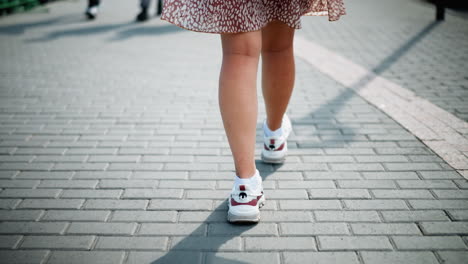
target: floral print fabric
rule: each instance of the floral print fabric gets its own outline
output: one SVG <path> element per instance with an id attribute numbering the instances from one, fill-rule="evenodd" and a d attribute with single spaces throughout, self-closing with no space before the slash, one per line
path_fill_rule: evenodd
<path id="1" fill-rule="evenodd" d="M 165 0 L 161 19 L 165 20 L 178 26 L 193 31 L 211 33 L 235 33 L 259 30 L 272 20 L 279 20 L 291 27 L 297 29 L 301 28 L 300 17 L 306 15 L 328 16 L 328 21 L 337 21 L 341 16 L 346 14 L 343 0 Z"/>

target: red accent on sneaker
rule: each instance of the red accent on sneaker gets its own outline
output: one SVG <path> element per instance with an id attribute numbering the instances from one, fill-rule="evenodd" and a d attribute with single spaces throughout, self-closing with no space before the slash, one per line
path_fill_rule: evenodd
<path id="1" fill-rule="evenodd" d="M 270 139 L 270 144 L 274 145 L 275 143 L 275 139 Z"/>
<path id="2" fill-rule="evenodd" d="M 256 206 L 257 204 L 257 203 L 262 196 L 264 194 L 257 196 L 257 198 L 256 199 L 252 199 L 252 200 L 246 203 L 240 203 L 236 201 L 231 197 L 230 203 L 231 201 L 231 206 L 244 205 Z"/>
<path id="3" fill-rule="evenodd" d="M 245 191 L 245 185 L 241 185 L 239 186 L 240 190 L 241 191 Z"/>
<path id="4" fill-rule="evenodd" d="M 280 147 L 275 150 L 276 151 L 281 151 L 284 147 L 285 143 L 283 143 Z"/>

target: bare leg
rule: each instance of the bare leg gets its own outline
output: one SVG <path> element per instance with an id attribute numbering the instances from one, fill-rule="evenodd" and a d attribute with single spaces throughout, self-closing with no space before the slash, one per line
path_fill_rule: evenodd
<path id="1" fill-rule="evenodd" d="M 236 175 L 241 178 L 248 178 L 254 175 L 256 171 L 254 154 L 255 150 L 256 131 L 257 115 L 258 109 L 256 86 L 257 72 L 260 52 L 261 50 L 261 31 L 233 34 L 221 34 L 222 45 L 223 49 L 223 58 L 219 82 L 219 102 L 223 123 L 235 163 Z"/>
<path id="2" fill-rule="evenodd" d="M 262 90 L 266 108 L 267 118 L 267 126 L 273 131 L 281 127 L 282 118 L 286 110 L 293 90 L 295 77 L 295 67 L 293 51 L 293 47 L 294 29 L 279 21 L 273 21 L 262 29 Z"/>

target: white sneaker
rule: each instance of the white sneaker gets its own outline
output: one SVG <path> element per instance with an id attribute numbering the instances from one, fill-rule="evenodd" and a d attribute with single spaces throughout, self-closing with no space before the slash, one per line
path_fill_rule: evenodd
<path id="1" fill-rule="evenodd" d="M 98 6 L 92 6 L 88 8 L 87 9 L 85 13 L 89 20 L 90 19 L 95 19 L 98 13 Z"/>
<path id="2" fill-rule="evenodd" d="M 263 125 L 264 133 L 264 146 L 262 150 L 261 157 L 263 162 L 268 163 L 284 163 L 285 159 L 287 155 L 287 139 L 292 129 L 291 121 L 285 113 L 282 120 L 281 129 L 283 133 L 279 136 L 267 136 L 265 132 L 267 128 L 267 123 L 265 118 Z"/>
<path id="3" fill-rule="evenodd" d="M 246 184 L 234 185 L 230 194 L 228 204 L 228 211 L 227 220 L 230 222 L 258 222 L 260 219 L 260 213 L 259 209 L 264 205 L 265 201 L 262 184 L 260 183 L 257 190 L 253 190 L 250 185 Z"/>

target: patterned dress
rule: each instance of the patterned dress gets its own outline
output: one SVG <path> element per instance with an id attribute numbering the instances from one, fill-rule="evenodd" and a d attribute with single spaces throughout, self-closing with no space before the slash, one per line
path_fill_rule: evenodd
<path id="1" fill-rule="evenodd" d="M 328 21 L 337 21 L 341 16 L 346 14 L 343 0 L 165 0 L 161 19 L 165 20 L 178 26 L 193 31 L 211 33 L 234 33 L 254 31 L 259 30 L 272 20 L 279 20 L 296 29 L 301 29 L 300 17 L 305 15 L 328 16 Z"/>

